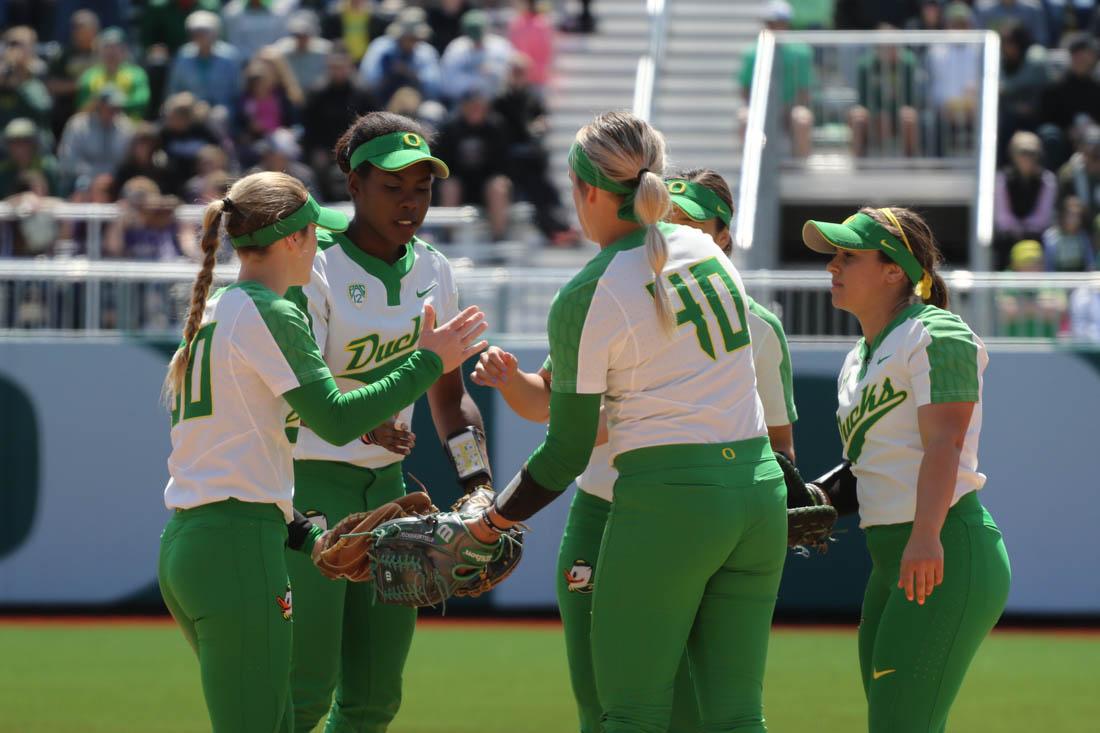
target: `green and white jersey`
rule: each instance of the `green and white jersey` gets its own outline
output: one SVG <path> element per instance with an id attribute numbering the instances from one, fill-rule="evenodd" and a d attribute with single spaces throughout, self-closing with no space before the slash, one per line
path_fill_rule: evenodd
<path id="1" fill-rule="evenodd" d="M 670 336 L 658 321 L 651 292 L 654 278 L 645 254 L 643 228 L 604 248 L 556 295 L 548 321 L 554 392 L 604 395 L 611 458 L 629 450 L 660 445 L 721 443 L 758 437 L 766 433 L 762 407 L 757 395 L 747 315 L 747 301 L 739 273 L 707 234 L 693 228 L 661 223 L 660 227 L 667 239 L 669 255 L 662 278 L 670 293 L 677 324 Z"/>
<path id="2" fill-rule="evenodd" d="M 417 237 L 407 244 L 405 254 L 392 265 L 363 252 L 343 234 L 318 230 L 318 250 L 310 283 L 289 296 L 307 310 L 316 341 L 340 389 L 345 393 L 381 378 L 405 360 L 416 348 L 421 334 L 423 306 L 430 303 L 436 309 L 437 323 L 444 323 L 458 313 L 458 292 L 451 266 L 444 256 Z M 402 460 L 403 456 L 376 445 L 369 445 L 357 440 L 338 447 L 322 440 L 305 426 L 300 427 L 293 458 L 344 462 L 368 468 L 380 468 Z M 412 404 L 397 416 L 398 421 L 411 426 L 413 410 Z"/>
<path id="3" fill-rule="evenodd" d="M 292 303 L 256 282 L 240 282 L 220 290 L 209 300 L 193 343 L 182 391 L 172 412 L 172 451 L 168 461 L 170 479 L 165 490 L 165 504 L 170 508 L 189 508 L 233 498 L 243 502 L 276 503 L 291 521 L 293 488 L 292 449 L 283 429 L 289 408 L 282 395 L 301 386 L 328 378 L 330 373 L 317 350 L 304 314 Z"/>
<path id="4" fill-rule="evenodd" d="M 765 423 L 769 427 L 791 424 L 797 420 L 797 412 L 795 408 L 791 364 L 787 340 L 780 321 L 772 312 L 749 298 L 748 320 L 758 393 L 763 407 Z M 614 483 L 619 475 L 612 465 L 609 444 L 603 444 L 595 448 L 585 472 L 576 480 L 579 489 L 608 501 L 612 500 Z M 548 358 L 543 367 L 551 372 L 552 364 Z"/>
<path id="5" fill-rule="evenodd" d="M 915 516 L 919 467 L 924 455 L 918 423 L 918 407 L 932 403 L 975 402 L 973 415 L 964 440 L 952 505 L 967 493 L 981 489 L 987 477 L 978 472 L 977 454 L 982 417 L 981 403 L 982 375 L 988 362 L 985 346 L 963 321 L 953 313 L 928 305 L 914 304 L 902 311 L 870 345 L 861 339 L 847 357 L 839 375 L 837 420 L 844 452 L 858 481 L 861 527 L 912 522 Z"/>

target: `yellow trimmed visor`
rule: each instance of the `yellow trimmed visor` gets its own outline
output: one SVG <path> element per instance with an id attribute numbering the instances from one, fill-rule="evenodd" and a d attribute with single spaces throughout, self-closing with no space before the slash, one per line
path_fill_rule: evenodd
<path id="1" fill-rule="evenodd" d="M 923 269 L 907 245 L 867 214 L 857 213 L 841 223 L 835 223 L 810 220 L 804 223 L 802 234 L 805 245 L 814 251 L 831 255 L 838 249 L 857 251 L 881 250 L 894 262 L 900 266 L 914 286 L 920 285 L 925 276 Z"/>
<path id="2" fill-rule="evenodd" d="M 669 179 L 665 182 L 673 204 L 683 211 L 686 216 L 700 223 L 717 217 L 728 229 L 732 219 L 732 212 L 729 206 L 722 201 L 720 197 L 708 188 L 700 184 L 682 179 Z"/>

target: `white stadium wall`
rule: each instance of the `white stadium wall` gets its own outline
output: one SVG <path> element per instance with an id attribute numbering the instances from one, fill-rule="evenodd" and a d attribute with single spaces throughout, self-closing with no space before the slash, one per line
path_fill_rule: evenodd
<path id="1" fill-rule="evenodd" d="M 115 606 L 154 600 L 158 537 L 168 515 L 161 500 L 169 448 L 167 415 L 157 402 L 169 345 L 116 341 L 26 339 L 0 340 L 0 556 L 0 607 Z M 1097 412 L 1100 407 L 1100 352 L 994 350 L 985 381 L 985 414 L 980 455 L 981 469 L 990 478 L 981 496 L 1003 530 L 1012 562 L 1013 585 L 1007 610 L 1014 614 L 1100 616 L 1100 584 L 1094 581 L 1100 546 L 1088 540 L 1100 524 L 1100 502 L 1096 501 Z M 840 348 L 792 345 L 800 420 L 795 433 L 800 466 L 810 475 L 834 463 L 839 449 L 833 416 L 835 376 L 843 355 Z M 848 527 L 827 557 L 790 558 L 779 608 L 854 611 L 867 562 L 858 529 Z M 490 599 L 493 607 L 516 610 L 553 609 L 555 560 L 569 499 L 563 496 L 534 519 L 522 566 Z M 494 393 L 477 393 L 486 416 L 498 483 L 513 475 L 545 431 L 514 416 Z M 412 473 L 446 476 L 449 467 L 418 465 L 416 460 L 441 463 L 442 454 L 420 453 L 420 442 L 432 439 L 430 423 L 420 409 L 418 452 L 409 462 Z M 522 367 L 533 370 L 541 364 L 543 349 L 517 348 Z"/>

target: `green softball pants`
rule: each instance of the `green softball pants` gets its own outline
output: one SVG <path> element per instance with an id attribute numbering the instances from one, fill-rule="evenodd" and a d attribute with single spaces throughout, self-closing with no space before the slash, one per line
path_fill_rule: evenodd
<path id="1" fill-rule="evenodd" d="M 401 705 L 403 670 L 412 641 L 417 616 L 416 609 L 374 603 L 372 584 L 330 580 L 321 575 L 309 559 L 300 553 L 287 552 L 287 564 L 295 595 L 295 625 L 291 687 L 294 706 L 294 723 L 285 730 L 308 733 L 327 712 L 326 733 L 381 733 L 386 731 Z M 369 469 L 339 462 L 304 460 L 295 462 L 295 508 L 310 517 L 321 515 L 329 528 L 350 513 L 370 510 L 406 494 L 400 462 L 378 469 Z"/>
<path id="2" fill-rule="evenodd" d="M 232 499 L 174 512 L 162 535 L 158 566 L 158 580 L 164 601 L 198 657 L 203 693 L 214 733 L 276 733 L 291 714 L 289 688 L 292 636 L 291 595 L 285 560 L 286 522 L 281 510 L 273 504 L 246 503 Z"/>
<path id="3" fill-rule="evenodd" d="M 866 538 L 873 565 L 864 597 L 859 636 L 859 655 L 863 683 L 868 701 L 868 725 L 870 733 L 940 733 L 945 730 L 948 713 L 979 646 L 999 619 L 1007 600 L 1011 576 L 1008 556 L 998 527 L 979 499 L 976 491 L 961 498 L 948 512 L 941 534 L 944 557 L 944 578 L 923 606 L 908 600 L 898 586 L 901 557 L 912 530 L 912 523 L 866 527 Z"/>

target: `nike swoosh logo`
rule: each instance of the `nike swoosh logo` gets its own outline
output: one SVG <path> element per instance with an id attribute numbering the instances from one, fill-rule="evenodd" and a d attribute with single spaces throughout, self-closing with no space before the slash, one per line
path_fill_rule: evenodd
<path id="1" fill-rule="evenodd" d="M 886 240 L 882 239 L 881 241 L 880 239 L 880 244 L 888 249 L 892 250 L 896 249 L 895 247 L 889 244 Z"/>
<path id="2" fill-rule="evenodd" d="M 873 679 L 877 680 L 884 676 L 888 675 L 897 671 L 896 669 L 886 669 L 881 671 L 873 670 Z"/>
<path id="3" fill-rule="evenodd" d="M 418 290 L 416 294 L 419 299 L 425 296 L 434 289 L 437 285 L 437 283 L 432 283 L 429 287 L 422 291 Z"/>
<path id="4" fill-rule="evenodd" d="M 880 365 L 881 364 L 892 356 L 892 354 L 883 357 L 877 360 L 876 365 Z"/>

